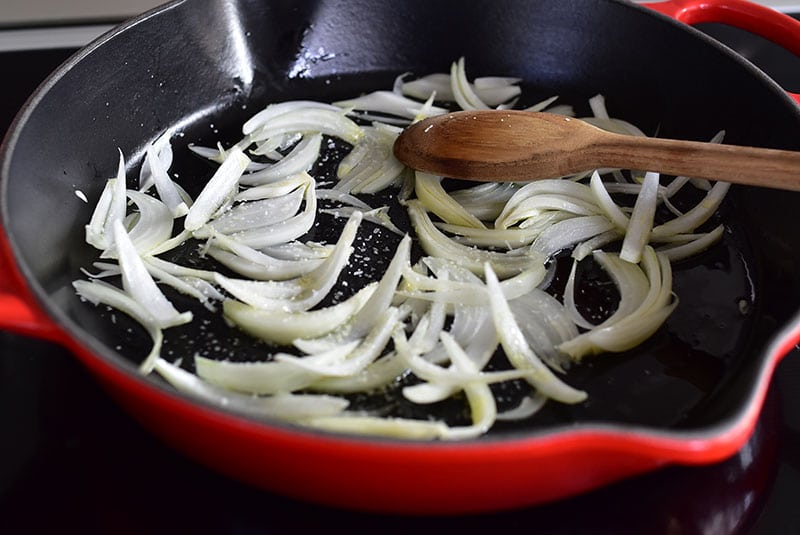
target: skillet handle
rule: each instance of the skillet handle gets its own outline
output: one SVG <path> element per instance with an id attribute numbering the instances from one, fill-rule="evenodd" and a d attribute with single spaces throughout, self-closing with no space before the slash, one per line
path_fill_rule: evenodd
<path id="1" fill-rule="evenodd" d="M 10 247 L 5 238 L 5 234 L 0 226 L 0 329 L 35 338 L 53 341 L 62 341 L 61 333 L 48 318 L 33 305 L 35 301 L 28 291 L 24 280 L 13 261 Z"/>
<path id="2" fill-rule="evenodd" d="M 782 47 L 800 58 L 800 21 L 773 9 L 745 0 L 668 0 L 659 2 L 644 4 L 648 8 L 666 15 L 688 25 L 710 22 L 720 23 L 736 27 L 760 36 Z M 790 97 L 800 104 L 800 94 L 787 92 Z"/>

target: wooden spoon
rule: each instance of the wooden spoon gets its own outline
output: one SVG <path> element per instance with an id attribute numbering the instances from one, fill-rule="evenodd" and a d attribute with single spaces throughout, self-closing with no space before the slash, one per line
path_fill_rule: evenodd
<path id="1" fill-rule="evenodd" d="M 545 113 L 505 110 L 455 112 L 430 118 L 409 126 L 399 137 L 393 147 L 396 157 L 411 168 L 447 177 L 488 181 L 523 181 L 560 177 L 600 168 L 618 168 L 657 172 L 789 190 L 800 190 L 800 152 L 622 135 L 607 132 L 578 119 Z"/>

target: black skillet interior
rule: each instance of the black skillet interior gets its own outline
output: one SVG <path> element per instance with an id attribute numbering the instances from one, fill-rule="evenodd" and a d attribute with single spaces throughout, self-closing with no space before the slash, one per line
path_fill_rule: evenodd
<path id="1" fill-rule="evenodd" d="M 399 73 L 423 74 L 446 71 L 453 60 L 465 55 L 469 76 L 510 75 L 525 79 L 526 102 L 556 94 L 585 111 L 585 98 L 602 92 L 612 113 L 660 136 L 704 140 L 724 128 L 727 142 L 788 149 L 800 149 L 800 115 L 782 92 L 762 75 L 697 34 L 623 2 L 539 1 L 426 2 L 407 0 L 383 4 L 365 0 L 316 2 L 196 1 L 177 3 L 114 34 L 107 42 L 83 52 L 60 70 L 20 120 L 3 186 L 3 220 L 19 260 L 49 311 L 91 349 L 131 370 L 149 347 L 149 337 L 125 320 L 77 301 L 70 284 L 97 255 L 83 244 L 83 229 L 92 209 L 75 197 L 78 189 L 95 201 L 106 178 L 115 173 L 118 147 L 132 160 L 132 178 L 144 146 L 167 128 L 179 124 L 175 167 L 184 186 L 195 194 L 213 169 L 184 150 L 187 143 L 212 145 L 218 140 L 235 140 L 240 123 L 269 102 L 301 98 L 330 101 L 389 86 Z M 721 211 L 727 229 L 722 245 L 675 267 L 675 290 L 682 302 L 663 330 L 634 352 L 599 357 L 568 372 L 567 381 L 590 392 L 590 401 L 574 408 L 551 404 L 527 426 L 538 429 L 578 421 L 627 423 L 674 429 L 699 429 L 736 416 L 761 370 L 769 338 L 795 314 L 800 296 L 798 256 L 800 241 L 788 222 L 800 199 L 797 194 L 736 187 Z M 215 320 L 172 332 L 165 351 L 171 359 L 222 346 L 224 356 L 247 359 L 266 350 Z M 382 244 L 365 243 L 361 258 L 378 273 L 389 252 Z M 441 409 L 461 416 L 461 402 Z"/>

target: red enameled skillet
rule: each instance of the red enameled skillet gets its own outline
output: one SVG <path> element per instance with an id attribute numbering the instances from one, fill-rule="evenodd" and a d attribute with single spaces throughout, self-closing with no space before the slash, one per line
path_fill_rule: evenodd
<path id="1" fill-rule="evenodd" d="M 106 178 L 114 173 L 118 146 L 130 157 L 133 172 L 145 146 L 169 126 L 180 125 L 175 154 L 185 153 L 186 142 L 209 143 L 234 134 L 238 123 L 268 102 L 296 98 L 334 99 L 389 86 L 397 74 L 441 72 L 460 56 L 466 56 L 471 75 L 519 75 L 532 98 L 557 94 L 576 104 L 601 91 L 613 113 L 662 136 L 704 140 L 723 128 L 730 143 L 800 150 L 800 108 L 778 85 L 731 51 L 682 23 L 716 21 L 746 27 L 800 54 L 800 23 L 745 1 L 675 0 L 644 7 L 616 0 L 367 1 L 183 0 L 146 13 L 100 38 L 67 61 L 33 95 L 18 116 L 2 144 L 0 193 L 2 285 L 0 323 L 5 329 L 58 342 L 73 352 L 122 405 L 151 431 L 195 459 L 233 477 L 290 496 L 348 508 L 411 513 L 463 513 L 513 508 L 561 498 L 672 463 L 697 464 L 716 462 L 736 452 L 751 434 L 776 364 L 800 339 L 800 238 L 793 223 L 800 206 L 798 194 L 734 187 L 720 213 L 727 229 L 722 243 L 698 258 L 675 266 L 680 307 L 658 335 L 630 354 L 603 357 L 570 372 L 570 381 L 589 391 L 591 401 L 576 408 L 549 407 L 528 424 L 498 428 L 481 439 L 458 443 L 425 443 L 335 435 L 241 417 L 178 394 L 155 378 L 139 376 L 135 367 L 147 336 L 111 326 L 107 318 L 76 298 L 70 284 L 92 255 L 81 239 L 92 208 L 74 195 L 79 190 L 95 201 Z M 203 171 L 195 159 L 183 155 L 178 164 Z M 199 333 L 187 332 L 186 339 L 203 339 Z M 187 190 L 199 186 L 187 177 Z"/>

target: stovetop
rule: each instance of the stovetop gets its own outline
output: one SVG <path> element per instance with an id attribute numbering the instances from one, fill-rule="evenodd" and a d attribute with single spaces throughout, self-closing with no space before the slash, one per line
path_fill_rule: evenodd
<path id="1" fill-rule="evenodd" d="M 418 518 L 355 513 L 298 502 L 232 481 L 190 461 L 156 440 L 119 408 L 69 353 L 50 343 L 0 333 L 0 424 L 4 430 L 0 444 L 0 532 L 136 533 L 145 532 L 286 533 L 327 532 L 333 529 L 359 533 L 378 529 L 383 533 L 466 529 L 498 532 L 573 533 L 736 533 L 757 534 L 800 533 L 800 507 L 795 506 L 800 492 L 800 350 L 793 351 L 778 368 L 755 434 L 739 453 L 724 463 L 700 467 L 672 467 L 561 502 L 506 513 L 452 518 Z M 73 50 L 61 49 L 0 53 L 0 69 L 4 79 L 0 107 L 0 132 L 5 130 L 29 93 Z M 734 47 L 790 90 L 800 91 L 800 61 L 762 40 L 722 26 L 704 25 L 702 29 Z"/>

